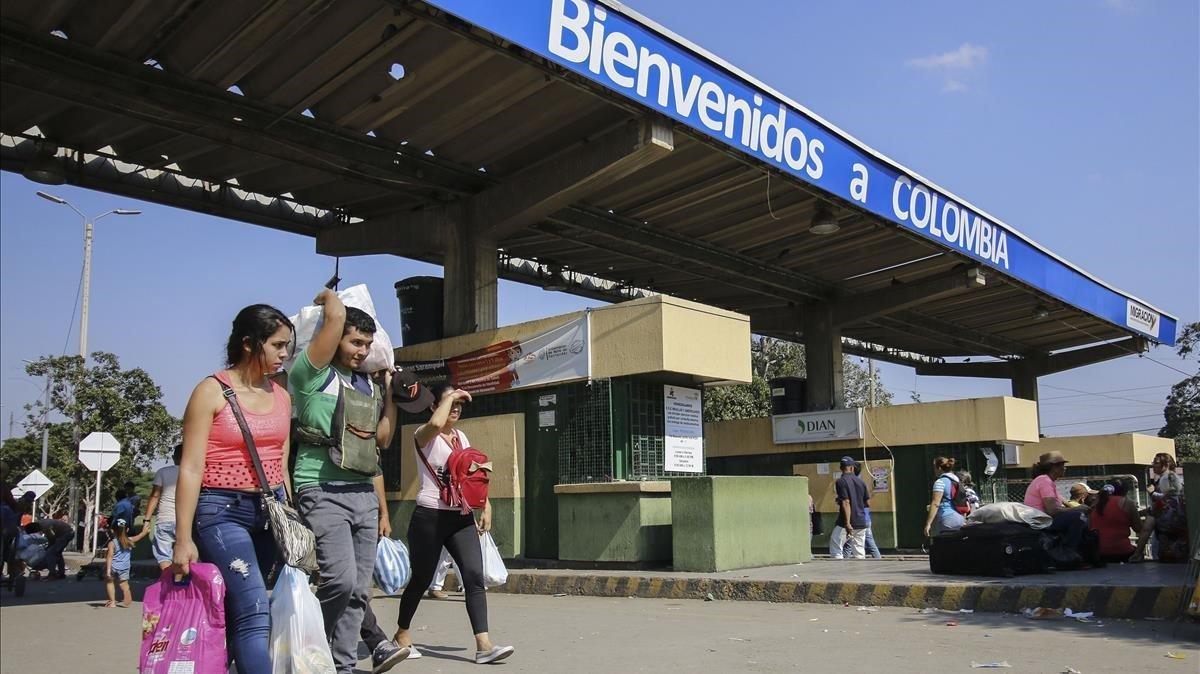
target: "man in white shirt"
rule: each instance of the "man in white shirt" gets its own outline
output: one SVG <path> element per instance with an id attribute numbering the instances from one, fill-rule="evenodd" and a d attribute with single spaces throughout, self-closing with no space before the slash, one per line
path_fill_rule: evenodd
<path id="1" fill-rule="evenodd" d="M 172 564 L 175 539 L 175 501 L 176 489 L 179 473 L 179 465 L 182 454 L 182 444 L 175 446 L 173 455 L 174 465 L 166 466 L 157 471 L 153 479 L 153 486 L 145 517 L 147 523 L 157 512 L 157 519 L 154 526 L 153 553 L 160 567 L 164 570 Z"/>

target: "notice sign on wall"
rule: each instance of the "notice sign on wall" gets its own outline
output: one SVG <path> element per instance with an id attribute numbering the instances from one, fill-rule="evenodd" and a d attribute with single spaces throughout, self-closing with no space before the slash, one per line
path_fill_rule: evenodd
<path id="1" fill-rule="evenodd" d="M 664 388 L 664 416 L 665 426 L 664 449 L 664 470 L 668 472 L 704 473 L 702 407 L 700 390 L 667 385 Z"/>

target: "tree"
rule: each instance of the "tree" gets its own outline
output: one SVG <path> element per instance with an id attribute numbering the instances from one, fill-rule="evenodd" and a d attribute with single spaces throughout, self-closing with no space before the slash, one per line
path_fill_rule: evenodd
<path id="1" fill-rule="evenodd" d="M 795 343 L 764 337 L 752 337 L 751 348 L 752 381 L 747 384 L 712 388 L 706 391 L 704 399 L 704 419 L 710 421 L 769 417 L 771 413 L 770 379 L 785 376 L 805 376 L 804 346 Z M 867 369 L 851 357 L 844 357 L 843 370 L 845 401 L 848 407 L 869 406 L 871 378 Z M 874 374 L 876 405 L 890 405 L 893 397 L 884 387 L 878 371 Z"/>
<path id="2" fill-rule="evenodd" d="M 75 483 L 88 511 L 86 540 L 91 541 L 92 514 L 111 507 L 115 493 L 126 481 L 132 481 L 148 493 L 146 474 L 155 461 L 168 456 L 179 438 L 180 422 L 168 413 L 162 402 L 162 391 L 146 371 L 139 368 L 122 370 L 116 355 L 97 351 L 92 356 L 92 365 L 86 367 L 80 356 L 45 357 L 27 366 L 26 373 L 38 377 L 50 376 L 52 380 L 49 415 L 42 400 L 27 406 L 26 436 L 7 439 L 3 446 L 4 461 L 10 465 L 14 481 L 40 465 L 43 422 L 48 421 L 50 439 L 46 474 L 56 485 L 40 501 L 51 512 L 66 505 L 71 482 Z M 122 444 L 122 456 L 114 467 L 103 474 L 100 509 L 95 502 L 94 474 L 77 460 L 77 440 L 95 431 L 111 432 Z M 56 414 L 73 421 L 55 422 L 51 420 Z"/>
<path id="3" fill-rule="evenodd" d="M 1182 461 L 1200 461 L 1200 366 L 1197 373 L 1175 384 L 1168 397 L 1164 410 L 1165 425 L 1158 432 L 1159 437 L 1174 438 L 1177 458 Z M 1200 350 L 1200 322 L 1193 322 L 1185 327 L 1177 342 L 1177 353 L 1184 361 Z"/>

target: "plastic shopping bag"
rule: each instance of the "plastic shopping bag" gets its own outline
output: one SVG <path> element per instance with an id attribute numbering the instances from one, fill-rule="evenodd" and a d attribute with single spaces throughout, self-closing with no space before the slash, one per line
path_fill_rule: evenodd
<path id="1" fill-rule="evenodd" d="M 198 674 L 224 674 L 227 670 L 227 657 L 224 606 L 226 588 L 218 569 L 212 564 L 195 562 L 190 565 L 189 575 L 177 582 L 170 570 L 165 571 L 157 583 L 147 588 L 143 602 L 143 634 L 139 662 L 139 674 L 173 674 L 180 671 Z"/>
<path id="2" fill-rule="evenodd" d="M 385 537 L 381 537 L 378 544 L 374 572 L 374 579 L 377 587 L 386 595 L 397 595 L 407 585 L 411 575 L 411 570 L 408 552 L 404 544 L 400 541 Z"/>
<path id="3" fill-rule="evenodd" d="M 370 351 L 361 368 L 361 372 L 372 373 L 382 369 L 393 369 L 395 364 L 394 351 L 388 334 L 379 323 L 372 299 L 366 285 L 359 284 L 338 292 L 337 296 L 345 306 L 360 309 L 376 320 L 376 331 Z M 291 357 L 284 365 L 284 369 L 290 370 L 295 357 L 308 346 L 323 320 L 323 308 L 319 306 L 306 306 L 296 315 L 289 317 L 295 328 L 295 342 Z"/>
<path id="4" fill-rule="evenodd" d="M 498 587 L 505 584 L 508 578 L 508 573 L 497 547 L 489 533 L 484 533 L 480 538 L 481 549 L 483 560 L 483 566 L 484 584 L 486 588 Z"/>
<path id="5" fill-rule="evenodd" d="M 335 668 L 325 633 L 320 603 L 310 589 L 307 573 L 286 564 L 281 570 L 270 600 L 271 634 L 270 642 L 273 674 L 333 674 Z"/>

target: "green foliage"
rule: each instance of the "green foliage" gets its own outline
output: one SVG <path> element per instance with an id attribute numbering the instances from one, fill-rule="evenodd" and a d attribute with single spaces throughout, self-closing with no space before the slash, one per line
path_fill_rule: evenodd
<path id="1" fill-rule="evenodd" d="M 1175 439 L 1176 455 L 1180 461 L 1200 461 L 1200 367 L 1196 374 L 1184 379 L 1173 386 L 1166 403 L 1164 410 L 1165 425 L 1159 430 L 1158 436 Z M 1195 322 L 1185 326 L 1177 342 L 1177 352 L 1181 358 L 1186 359 L 1200 349 L 1200 322 Z"/>
<path id="2" fill-rule="evenodd" d="M 81 498 L 90 504 L 96 476 L 77 460 L 77 441 L 94 431 L 109 431 L 122 443 L 121 458 L 113 468 L 103 474 L 101 510 L 111 507 L 113 494 L 127 481 L 134 481 L 143 497 L 149 494 L 149 469 L 153 463 L 168 456 L 179 435 L 181 422 L 168 413 L 162 402 L 162 391 L 147 372 L 139 368 L 122 370 L 116 355 L 97 351 L 92 356 L 92 364 L 86 368 L 79 356 L 45 357 L 27 366 L 25 372 L 34 377 L 51 376 L 50 414 L 46 414 L 42 400 L 27 406 L 26 436 L 6 439 L 3 446 L 4 461 L 9 465 L 12 483 L 18 481 L 35 468 L 40 468 L 43 420 L 49 420 L 49 448 L 46 474 L 56 484 L 43 500 L 48 510 L 65 506 L 70 482 L 76 480 Z M 74 419 L 78 419 L 78 437 L 75 432 Z M 53 421 L 62 416 L 67 421 Z"/>
<path id="3" fill-rule="evenodd" d="M 769 417 L 771 410 L 769 380 L 776 377 L 789 376 L 805 377 L 804 347 L 798 344 L 769 338 L 753 337 L 751 347 L 752 383 L 711 388 L 705 391 L 704 406 L 704 419 L 710 421 Z M 848 407 L 868 406 L 870 397 L 870 378 L 868 370 L 853 357 L 845 357 L 843 363 L 845 402 Z M 878 370 L 875 374 L 875 391 L 876 405 L 891 405 L 893 396 L 884 388 Z"/>

